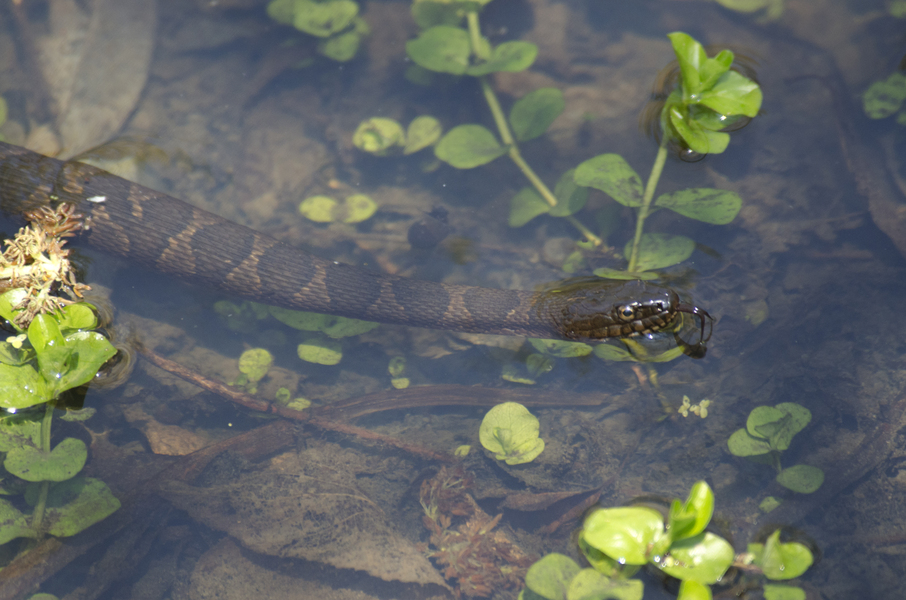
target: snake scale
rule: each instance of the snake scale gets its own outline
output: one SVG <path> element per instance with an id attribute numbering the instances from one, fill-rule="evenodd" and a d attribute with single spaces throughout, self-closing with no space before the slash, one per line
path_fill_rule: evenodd
<path id="1" fill-rule="evenodd" d="M 52 158 L 0 141 L 0 209 L 8 215 L 18 215 L 41 206 L 71 203 L 84 215 L 85 228 L 78 237 L 92 247 L 121 256 L 189 282 L 272 305 L 385 323 L 468 332 L 583 340 L 633 336 L 660 330 L 674 323 L 682 311 L 700 318 L 703 339 L 705 319 L 711 317 L 703 310 L 680 302 L 675 291 L 638 281 L 612 282 L 601 280 L 570 284 L 557 289 L 541 292 L 496 289 L 438 283 L 390 275 L 322 259 L 263 234 L 194 207 L 178 199 L 131 182 L 90 165 Z"/>

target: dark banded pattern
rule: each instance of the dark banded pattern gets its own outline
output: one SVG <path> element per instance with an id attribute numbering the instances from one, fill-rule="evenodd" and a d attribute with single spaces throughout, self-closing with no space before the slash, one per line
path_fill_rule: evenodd
<path id="1" fill-rule="evenodd" d="M 680 311 L 700 315 L 704 331 L 704 311 L 681 304 L 673 291 L 637 281 L 617 282 L 590 280 L 542 293 L 441 284 L 387 275 L 360 268 L 324 260 L 255 231 L 196 208 L 173 197 L 133 183 L 92 166 L 50 158 L 16 146 L 0 143 L 0 209 L 16 216 L 39 206 L 65 202 L 75 204 L 86 217 L 87 228 L 79 236 L 92 246 L 191 282 L 216 288 L 223 292 L 278 306 L 387 323 L 470 332 L 584 340 L 638 335 L 670 326 Z"/>

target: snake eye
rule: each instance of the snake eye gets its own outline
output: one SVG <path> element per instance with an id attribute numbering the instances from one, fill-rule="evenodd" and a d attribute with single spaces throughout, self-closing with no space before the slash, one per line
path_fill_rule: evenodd
<path id="1" fill-rule="evenodd" d="M 621 319 L 628 321 L 633 319 L 635 316 L 635 308 L 631 305 L 624 305 L 618 309 L 618 313 Z"/>

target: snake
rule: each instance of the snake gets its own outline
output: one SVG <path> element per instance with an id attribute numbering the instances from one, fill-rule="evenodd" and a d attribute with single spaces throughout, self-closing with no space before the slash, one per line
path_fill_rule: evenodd
<path id="1" fill-rule="evenodd" d="M 705 342 L 705 322 L 713 319 L 704 309 L 681 302 L 675 290 L 639 280 L 618 281 L 587 277 L 539 291 L 510 290 L 441 283 L 392 275 L 318 257 L 296 247 L 193 206 L 177 198 L 137 184 L 96 167 L 76 161 L 64 161 L 0 141 L 0 211 L 15 218 L 37 208 L 67 203 L 76 207 L 84 222 L 78 238 L 89 246 L 186 281 L 265 304 L 389 324 L 465 332 L 581 341 L 640 336 L 677 327 L 679 314 L 687 313 L 700 320 L 699 346 Z"/>

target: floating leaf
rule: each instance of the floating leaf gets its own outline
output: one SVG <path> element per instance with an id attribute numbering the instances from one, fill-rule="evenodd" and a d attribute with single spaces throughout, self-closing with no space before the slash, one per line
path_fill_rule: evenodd
<path id="1" fill-rule="evenodd" d="M 748 551 L 755 556 L 755 564 L 761 567 L 766 577 L 775 580 L 783 580 L 792 579 L 800 576 L 810 567 L 814 560 L 811 551 L 804 545 L 798 542 L 780 543 L 780 530 L 778 529 L 766 540 L 765 544 L 748 544 Z"/>
<path id="2" fill-rule="evenodd" d="M 592 187 L 606 193 L 622 205 L 633 207 L 638 207 L 642 205 L 643 190 L 641 178 L 621 156 L 616 154 L 602 154 L 585 161 L 576 168 L 574 175 L 574 182 L 581 186 Z"/>
<path id="3" fill-rule="evenodd" d="M 335 341 L 318 337 L 307 337 L 297 348 L 298 357 L 307 362 L 325 365 L 335 365 L 339 363 L 342 358 L 342 349 L 339 343 Z"/>
<path id="4" fill-rule="evenodd" d="M 755 117 L 759 112 L 763 98 L 762 92 L 758 84 L 735 71 L 724 72 L 711 89 L 702 92 L 698 99 L 699 103 L 713 110 L 720 115 L 743 115 L 749 117 Z"/>
<path id="5" fill-rule="evenodd" d="M 863 107 L 866 114 L 873 119 L 879 119 L 887 117 L 897 112 L 906 100 L 906 74 L 896 71 L 885 80 L 873 83 L 863 95 Z"/>
<path id="6" fill-rule="evenodd" d="M 668 108 L 670 124 L 684 143 L 692 150 L 700 154 L 717 154 L 725 151 L 729 143 L 730 136 L 726 133 L 707 129 L 694 119 L 690 118 L 687 106 L 673 105 Z"/>
<path id="7" fill-rule="evenodd" d="M 695 249 L 695 242 L 688 237 L 668 234 L 644 233 L 640 239 L 637 269 L 641 271 L 660 269 L 674 265 L 684 261 L 690 257 Z M 632 239 L 624 247 L 624 255 L 630 256 L 632 248 Z"/>
<path id="8" fill-rule="evenodd" d="M 537 46 L 529 42 L 521 41 L 509 41 L 501 44 L 493 49 L 490 59 L 486 62 L 468 67 L 464 73 L 473 76 L 481 76 L 500 71 L 511 72 L 518 72 L 527 69 L 534 61 L 538 52 Z"/>
<path id="9" fill-rule="evenodd" d="M 359 9 L 358 4 L 350 0 L 325 0 L 316 2 L 312 0 L 295 0 L 293 26 L 306 33 L 319 37 L 327 37 L 341 31 L 349 26 L 357 15 Z"/>
<path id="10" fill-rule="evenodd" d="M 522 464 L 532 461 L 544 450 L 544 442 L 539 436 L 540 425 L 538 419 L 519 403 L 507 402 L 495 406 L 487 413 L 482 421 L 479 432 L 479 439 L 484 448 L 495 454 L 496 460 L 503 460 L 510 465 Z"/>
<path id="11" fill-rule="evenodd" d="M 709 223 L 722 225 L 730 223 L 741 209 L 742 200 L 736 193 L 726 190 L 707 188 L 691 188 L 659 196 L 655 202 L 655 206 L 666 208 L 690 218 Z"/>
<path id="12" fill-rule="evenodd" d="M 379 156 L 386 155 L 393 147 L 405 144 L 405 134 L 401 125 L 393 119 L 374 117 L 360 123 L 353 135 L 353 144 L 361 150 Z"/>
<path id="13" fill-rule="evenodd" d="M 94 329 L 97 325 L 97 318 L 90 304 L 84 302 L 80 302 L 65 306 L 57 318 L 61 332 L 65 332 L 69 330 L 78 330 L 83 329 L 87 330 Z"/>
<path id="14" fill-rule="evenodd" d="M 0 378 L 4 383 L 4 392 L 0 397 L 0 407 L 5 408 L 23 409 L 52 400 L 53 396 L 44 379 L 31 364 L 25 364 L 18 366 L 0 364 Z"/>
<path id="15" fill-rule="evenodd" d="M 587 187 L 580 186 L 575 183 L 574 178 L 575 168 L 565 172 L 560 178 L 555 186 L 554 195 L 558 199 L 558 204 L 550 209 L 550 215 L 556 217 L 564 217 L 569 216 L 581 210 L 585 205 L 587 201 L 589 192 Z"/>
<path id="16" fill-rule="evenodd" d="M 120 502 L 103 482 L 97 479 L 84 477 L 76 477 L 52 487 L 48 495 L 45 516 L 49 534 L 62 537 L 75 535 L 107 517 L 120 507 Z"/>
<path id="17" fill-rule="evenodd" d="M 438 25 L 425 30 L 420 33 L 419 37 L 406 43 L 406 50 L 409 57 L 418 65 L 428 70 L 459 75 L 464 74 L 469 66 L 469 59 L 471 52 L 471 47 L 468 33 L 463 29 L 446 25 Z"/>
<path id="18" fill-rule="evenodd" d="M 583 343 L 558 340 L 542 339 L 530 338 L 530 342 L 537 351 L 550 356 L 570 358 L 575 357 L 586 356 L 592 353 L 593 349 L 590 345 Z"/>
<path id="19" fill-rule="evenodd" d="M 558 88 L 549 87 L 535 90 L 525 95 L 514 104 L 508 117 L 517 141 L 526 141 L 536 138 L 544 134 L 552 123 L 563 111 L 565 107 L 565 101 L 562 93 Z"/>
<path id="20" fill-rule="evenodd" d="M 57 482 L 64 481 L 73 477 L 81 470 L 87 459 L 87 448 L 81 440 L 74 438 L 65 438 L 47 454 L 35 446 L 27 445 L 9 450 L 4 461 L 4 466 L 10 473 L 27 481 L 33 482 L 52 481 Z"/>
<path id="21" fill-rule="evenodd" d="M 645 507 L 620 507 L 594 510 L 585 520 L 582 531 L 583 538 L 588 545 L 604 553 L 621 564 L 636 565 L 644 565 L 650 560 L 649 551 L 665 535 L 663 518 L 659 512 Z"/>
<path id="22" fill-rule="evenodd" d="M 777 475 L 776 479 L 778 483 L 791 490 L 798 493 L 808 494 L 817 491 L 824 482 L 824 472 L 819 468 L 806 465 L 796 465 L 783 470 Z"/>
<path id="23" fill-rule="evenodd" d="M 686 580 L 681 582 L 676 600 L 712 600 L 712 593 L 710 587 L 698 582 L 690 580 Z"/>
<path id="24" fill-rule="evenodd" d="M 805 408 L 795 403 L 781 403 L 772 408 L 765 406 L 757 407 L 750 412 L 746 426 L 748 433 L 754 437 L 761 437 L 768 441 L 773 450 L 782 451 L 788 449 L 793 437 L 811 421 L 811 413 Z"/>
<path id="25" fill-rule="evenodd" d="M 537 216 L 544 214 L 550 211 L 551 207 L 538 193 L 534 188 L 529 187 L 525 187 L 511 199 L 510 210 L 508 221 L 509 227 L 521 227 Z"/>
<path id="26" fill-rule="evenodd" d="M 709 532 L 706 532 L 674 543 L 670 546 L 669 557 L 662 562 L 660 566 L 663 571 L 668 574 L 684 581 L 689 580 L 705 584 L 712 584 L 717 582 L 726 572 L 733 563 L 735 556 L 733 548 L 726 540 Z"/>
<path id="27" fill-rule="evenodd" d="M 468 169 L 487 164 L 507 152 L 507 148 L 499 144 L 493 133 L 483 126 L 472 124 L 456 126 L 446 134 L 435 147 L 435 155 L 455 168 Z"/>
<path id="28" fill-rule="evenodd" d="M 406 141 L 404 149 L 404 154 L 408 155 L 414 153 L 435 143 L 439 140 L 442 133 L 442 127 L 439 121 L 435 117 L 424 115 L 416 118 L 410 123 L 406 133 Z"/>
<path id="29" fill-rule="evenodd" d="M 581 570 L 571 581 L 566 592 L 566 600 L 642 600 L 644 589 L 642 581 L 637 579 L 631 579 L 627 580 L 608 577 L 594 569 L 588 568 Z"/>

